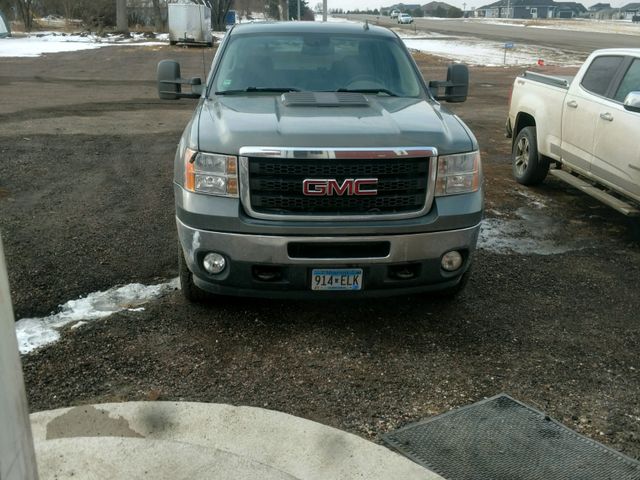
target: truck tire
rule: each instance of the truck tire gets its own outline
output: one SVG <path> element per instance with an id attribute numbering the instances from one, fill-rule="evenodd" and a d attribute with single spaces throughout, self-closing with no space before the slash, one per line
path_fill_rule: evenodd
<path id="1" fill-rule="evenodd" d="M 178 245 L 179 280 L 180 282 L 181 291 L 185 299 L 190 302 L 199 303 L 208 300 L 210 297 L 209 293 L 197 287 L 193 281 L 193 273 L 190 271 L 184 258 L 184 254 L 180 245 Z"/>
<path id="2" fill-rule="evenodd" d="M 468 282 L 471 272 L 470 266 L 462 276 L 459 282 L 455 286 L 444 289 L 434 293 L 434 296 L 439 299 L 446 300 L 452 300 L 456 298 L 465 288 Z"/>
<path id="3" fill-rule="evenodd" d="M 522 129 L 518 134 L 513 144 L 512 157 L 512 166 L 513 174 L 517 182 L 524 185 L 536 185 L 542 182 L 546 177 L 548 173 L 550 163 L 548 158 L 538 153 L 536 127 L 529 126 Z"/>
<path id="4" fill-rule="evenodd" d="M 629 229 L 631 236 L 632 240 L 639 243 L 640 245 L 640 217 L 630 217 L 629 220 Z"/>

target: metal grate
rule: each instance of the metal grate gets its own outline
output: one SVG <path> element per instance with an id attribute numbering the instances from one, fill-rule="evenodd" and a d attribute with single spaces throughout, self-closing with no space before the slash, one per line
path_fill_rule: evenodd
<path id="1" fill-rule="evenodd" d="M 249 178 L 251 207 L 255 212 L 282 215 L 304 214 L 308 215 L 319 214 L 332 215 L 389 214 L 418 211 L 424 207 L 426 199 L 429 168 L 428 158 L 386 159 L 299 159 L 249 158 Z M 302 190 L 303 180 L 310 178 L 335 179 L 340 182 L 347 178 L 378 178 L 377 195 L 365 196 L 304 196 Z"/>
<path id="2" fill-rule="evenodd" d="M 576 433 L 542 413 L 503 394 L 406 427 L 383 436 L 383 441 L 414 461 L 450 480 L 500 480 L 504 479 L 535 480 L 640 480 L 640 463 L 601 444 Z"/>

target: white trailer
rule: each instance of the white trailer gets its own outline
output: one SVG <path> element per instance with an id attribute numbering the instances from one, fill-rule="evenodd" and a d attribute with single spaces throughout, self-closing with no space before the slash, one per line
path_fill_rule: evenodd
<path id="1" fill-rule="evenodd" d="M 178 43 L 201 44 L 212 46 L 213 40 L 211 29 L 211 10 L 208 6 L 192 3 L 170 3 L 168 6 L 168 18 L 169 36 L 170 44 L 174 45 Z"/>

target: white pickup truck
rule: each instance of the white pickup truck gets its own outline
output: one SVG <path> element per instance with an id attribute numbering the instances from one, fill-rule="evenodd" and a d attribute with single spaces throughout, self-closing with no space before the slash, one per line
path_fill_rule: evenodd
<path id="1" fill-rule="evenodd" d="M 549 173 L 589 194 L 626 215 L 640 216 L 640 49 L 608 49 L 593 52 L 574 77 L 562 77 L 526 72 L 515 80 L 506 128 L 508 137 L 512 139 L 513 174 L 518 182 L 525 185 L 534 185 L 543 181 Z"/>

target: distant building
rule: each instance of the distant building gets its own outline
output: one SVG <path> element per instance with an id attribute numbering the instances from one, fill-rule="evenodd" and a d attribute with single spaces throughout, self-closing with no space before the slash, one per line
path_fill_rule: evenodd
<path id="1" fill-rule="evenodd" d="M 572 18 L 584 16 L 587 12 L 586 8 L 583 4 L 576 2 L 556 2 L 555 5 L 556 7 L 553 14 L 555 18 Z"/>
<path id="2" fill-rule="evenodd" d="M 428 3 L 421 6 L 422 10 L 426 16 L 436 16 L 436 13 L 439 13 L 443 11 L 448 11 L 453 8 L 455 8 L 454 6 L 444 2 L 436 1 L 432 1 Z"/>
<path id="3" fill-rule="evenodd" d="M 640 3 L 629 3 L 619 9 L 622 18 L 630 20 L 640 15 Z"/>
<path id="4" fill-rule="evenodd" d="M 597 3 L 588 8 L 588 13 L 590 18 L 599 19 L 611 19 L 615 17 L 619 17 L 619 13 L 618 9 L 613 9 L 609 3 Z"/>
<path id="5" fill-rule="evenodd" d="M 476 16 L 490 18 L 504 18 L 525 19 L 548 18 L 571 18 L 585 15 L 587 11 L 586 7 L 582 4 L 577 2 L 556 2 L 553 0 L 500 0 L 491 4 L 480 7 L 476 10 Z"/>
<path id="6" fill-rule="evenodd" d="M 588 11 L 591 12 L 598 12 L 598 11 L 611 9 L 611 4 L 609 3 L 597 3 L 589 7 Z"/>
<path id="7" fill-rule="evenodd" d="M 476 15 L 481 17 L 492 18 L 509 18 L 524 19 L 549 18 L 553 18 L 554 0 L 499 0 L 491 4 L 480 7 L 476 10 Z"/>
<path id="8" fill-rule="evenodd" d="M 409 13 L 414 10 L 422 7 L 418 4 L 407 4 L 399 3 L 401 4 L 396 4 L 389 7 L 384 7 L 386 8 L 382 9 L 390 12 L 394 10 L 398 10 L 403 13 Z"/>

